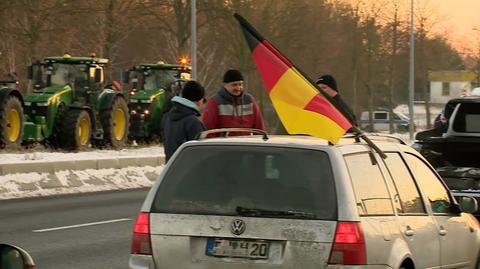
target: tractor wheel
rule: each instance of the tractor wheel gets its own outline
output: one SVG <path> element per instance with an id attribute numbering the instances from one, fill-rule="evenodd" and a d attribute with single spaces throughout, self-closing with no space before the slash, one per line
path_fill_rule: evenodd
<path id="1" fill-rule="evenodd" d="M 92 129 L 91 121 L 89 113 L 85 110 L 76 109 L 66 110 L 64 117 L 64 121 L 60 131 L 61 135 L 59 138 L 61 147 L 68 150 L 76 150 L 88 147 L 91 141 Z"/>
<path id="2" fill-rule="evenodd" d="M 115 98 L 110 109 L 103 111 L 100 116 L 101 123 L 104 131 L 104 144 L 108 144 L 115 148 L 120 148 L 125 146 L 128 135 L 129 116 L 127 104 L 123 98 Z"/>
<path id="3" fill-rule="evenodd" d="M 23 122 L 24 124 L 23 108 L 21 102 L 17 97 L 12 95 L 5 98 L 4 101 L 0 106 L 0 148 L 6 148 L 13 149 L 19 147 L 22 140 L 23 132 Z"/>

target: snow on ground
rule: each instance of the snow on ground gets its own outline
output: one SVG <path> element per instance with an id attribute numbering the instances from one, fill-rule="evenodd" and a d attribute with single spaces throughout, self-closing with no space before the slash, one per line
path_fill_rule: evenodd
<path id="1" fill-rule="evenodd" d="M 163 169 L 163 165 L 157 166 L 130 166 L 117 169 L 96 169 L 74 170 L 63 170 L 55 172 L 35 173 L 37 172 L 8 174 L 0 175 L 0 200 L 29 197 L 48 196 L 52 195 L 102 191 L 150 187 L 155 180 L 156 180 Z M 164 155 L 163 147 L 159 146 L 129 148 L 118 150 L 94 150 L 78 152 L 56 152 L 43 148 L 39 148 L 34 150 L 30 149 L 24 151 L 12 152 L 0 152 L 0 166 L 3 164 L 16 164 L 21 165 L 27 163 L 39 163 L 44 166 L 56 161 L 76 161 L 106 159 L 114 159 L 120 157 L 156 157 Z"/>
<path id="2" fill-rule="evenodd" d="M 108 158 L 112 158 L 124 156 L 155 156 L 164 155 L 164 150 L 162 146 L 152 146 L 148 147 L 129 148 L 118 150 L 95 150 L 76 152 L 56 152 L 52 150 L 48 150 L 43 148 L 33 152 L 32 149 L 24 151 L 0 153 L 0 164 L 13 163 L 20 163 L 32 161 L 48 161 L 63 160 L 61 161 L 70 160 L 86 160 Z"/>

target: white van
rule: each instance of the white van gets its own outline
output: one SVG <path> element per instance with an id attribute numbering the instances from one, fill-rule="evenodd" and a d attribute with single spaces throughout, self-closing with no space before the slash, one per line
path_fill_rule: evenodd
<path id="1" fill-rule="evenodd" d="M 361 118 L 359 124 L 361 129 L 368 131 L 374 132 L 389 131 L 390 114 L 388 110 L 378 110 L 372 112 L 373 122 L 373 128 L 371 128 L 369 120 L 369 112 L 364 110 L 361 114 Z M 394 111 L 393 116 L 394 132 L 409 132 L 410 119 L 405 114 L 398 112 Z"/>

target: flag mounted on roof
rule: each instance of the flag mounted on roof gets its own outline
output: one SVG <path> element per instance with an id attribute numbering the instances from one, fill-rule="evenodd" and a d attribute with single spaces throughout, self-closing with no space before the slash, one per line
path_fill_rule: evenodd
<path id="1" fill-rule="evenodd" d="M 285 57 L 255 30 L 242 16 L 235 14 L 235 18 L 239 21 L 247 42 L 252 52 L 253 59 L 255 63 L 275 109 L 282 123 L 289 134 L 306 134 L 326 139 L 334 144 L 338 142 L 339 138 L 348 130 L 353 126 L 344 115 L 324 96 L 320 93 L 318 88 L 311 82 Z"/>

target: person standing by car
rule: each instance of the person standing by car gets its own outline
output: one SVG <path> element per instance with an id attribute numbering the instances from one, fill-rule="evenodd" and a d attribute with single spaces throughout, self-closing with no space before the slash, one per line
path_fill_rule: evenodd
<path id="1" fill-rule="evenodd" d="M 356 118 L 354 114 L 349 107 L 343 100 L 338 92 L 337 84 L 335 78 L 331 75 L 322 75 L 317 79 L 316 84 L 330 97 L 334 100 L 334 104 L 340 111 L 350 122 L 352 125 L 357 126 Z"/>
<path id="2" fill-rule="evenodd" d="M 171 99 L 172 103 L 172 108 L 164 117 L 164 141 L 165 161 L 167 162 L 179 146 L 185 142 L 196 139 L 197 135 L 206 129 L 204 125 L 199 118 L 204 101 L 205 90 L 201 84 L 195 81 L 188 81 L 184 86 L 181 93 L 181 96 L 175 96 Z"/>
<path id="3" fill-rule="evenodd" d="M 207 101 L 202 118 L 207 129 L 226 128 L 253 128 L 262 130 L 266 130 L 262 115 L 254 97 L 244 91 L 244 79 L 242 73 L 239 71 L 234 69 L 230 69 L 224 73 L 223 84 L 220 90 L 212 97 Z"/>

